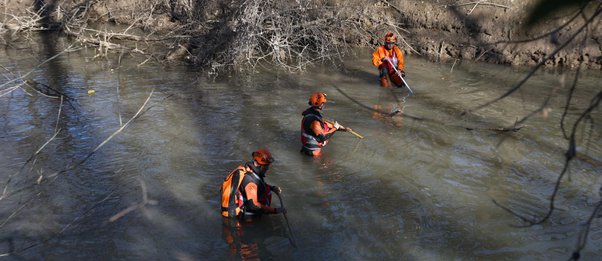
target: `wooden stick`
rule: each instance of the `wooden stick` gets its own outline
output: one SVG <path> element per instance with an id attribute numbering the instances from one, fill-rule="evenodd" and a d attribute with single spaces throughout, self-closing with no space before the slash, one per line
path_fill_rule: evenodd
<path id="1" fill-rule="evenodd" d="M 361 139 L 365 138 L 364 137 L 356 132 L 350 129 L 348 129 L 342 125 L 340 126 L 346 131 Z M 324 121 L 330 124 L 334 125 L 334 122 L 330 120 L 326 119 L 324 119 Z"/>

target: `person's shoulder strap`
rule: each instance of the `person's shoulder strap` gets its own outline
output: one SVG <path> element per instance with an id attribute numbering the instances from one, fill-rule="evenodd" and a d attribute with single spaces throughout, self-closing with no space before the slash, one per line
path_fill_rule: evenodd
<path id="1" fill-rule="evenodd" d="M 322 116 L 319 112 L 311 111 L 309 111 L 311 112 L 307 114 L 303 117 L 306 119 L 310 119 L 313 118 L 318 121 L 323 122 Z"/>

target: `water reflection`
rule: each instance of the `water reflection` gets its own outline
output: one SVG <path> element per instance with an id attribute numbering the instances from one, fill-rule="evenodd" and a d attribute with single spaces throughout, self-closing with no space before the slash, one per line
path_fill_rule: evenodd
<path id="1" fill-rule="evenodd" d="M 222 224 L 222 238 L 229 246 L 231 257 L 240 257 L 241 260 L 267 260 L 291 257 L 286 252 L 290 251 L 289 243 L 287 236 L 280 223 L 275 224 L 276 218 L 265 216 L 252 218 L 240 219 L 224 218 Z"/>
<path id="2" fill-rule="evenodd" d="M 412 56 L 406 58 L 406 69 L 411 75 L 412 97 L 403 89 L 383 89 L 378 86 L 365 52 L 349 58 L 345 73 L 322 67 L 304 74 L 291 75 L 275 71 L 210 78 L 184 67 L 138 66 L 137 61 L 124 59 L 120 67 L 111 69 L 84 51 L 57 59 L 57 68 L 38 68 L 31 79 L 60 89 L 74 99 L 73 106 L 62 106 L 58 134 L 7 187 L 12 196 L 0 200 L 0 234 L 13 240 L 2 245 L 3 250 L 14 248 L 25 259 L 58 259 L 69 255 L 79 259 L 117 259 L 160 260 L 183 259 L 201 260 L 252 259 L 348 260 L 563 259 L 575 243 L 575 232 L 597 199 L 599 168 L 602 157 L 599 126 L 592 127 L 586 156 L 574 162 L 576 171 L 562 189 L 568 193 L 557 202 L 565 210 L 555 214 L 549 224 L 531 229 L 516 229 L 507 225 L 519 222 L 490 202 L 492 198 L 529 213 L 540 214 L 545 207 L 562 162 L 566 144 L 557 125 L 565 99 L 552 98 L 547 117 L 535 116 L 520 132 L 467 131 L 465 127 L 497 128 L 512 125 L 516 118 L 535 110 L 558 81 L 558 73 L 538 73 L 527 88 L 499 104 L 469 116 L 459 116 L 466 109 L 500 95 L 521 76 L 522 70 L 486 65 L 457 64 L 451 73 L 449 65 L 429 63 Z M 278 160 L 271 169 L 270 179 L 283 188 L 289 218 L 299 249 L 291 248 L 282 216 L 265 217 L 257 223 L 225 226 L 219 212 L 219 188 L 224 174 L 257 147 L 268 147 Z M 10 174 L 15 172 L 54 134 L 60 101 L 19 89 L 0 99 L 1 182 L 5 185 Z M 307 94 L 319 89 L 330 94 L 325 117 L 336 120 L 362 134 L 365 140 L 343 132 L 335 135 L 320 159 L 309 158 L 299 154 L 299 115 L 307 106 Z M 146 112 L 78 168 L 61 175 L 52 183 L 36 184 L 38 178 L 74 165 L 134 115 L 152 89 L 156 89 Z M 6 49 L 0 59 L 11 70 L 29 71 L 47 56 L 43 52 L 30 57 Z M 133 212 L 107 225 L 107 219 L 140 200 L 139 178 L 148 185 L 148 196 L 159 203 Z M 593 73 L 579 80 L 586 86 L 574 95 L 576 104 L 588 104 L 593 93 L 599 89 L 600 75 Z M 594 259 L 602 253 L 600 232 L 596 230 L 583 254 L 585 259 Z M 579 110 L 570 110 L 568 117 L 574 121 Z M 24 250 L 29 244 L 42 242 L 37 247 Z M 64 237 L 51 237 L 65 228 Z M 96 94 L 88 96 L 87 89 L 96 89 Z M 567 93 L 566 85 L 556 93 Z M 24 201 L 31 203 L 20 210 Z"/>

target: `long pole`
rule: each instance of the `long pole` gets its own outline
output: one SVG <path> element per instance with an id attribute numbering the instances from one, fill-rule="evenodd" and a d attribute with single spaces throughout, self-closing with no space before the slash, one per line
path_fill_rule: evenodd
<path id="1" fill-rule="evenodd" d="M 398 75 L 403 82 L 406 87 L 407 87 L 411 94 L 414 94 L 412 90 L 405 80 L 404 79 L 401 74 L 397 69 L 396 67 L 388 57 L 386 57 L 386 61 L 388 61 L 389 62 L 391 66 Z"/>
<path id="2" fill-rule="evenodd" d="M 295 241 L 293 233 L 288 220 L 286 213 L 283 212 L 283 215 L 287 225 L 288 229 L 290 233 L 290 235 L 289 240 L 292 246 L 296 248 L 297 247 Z M 282 199 L 279 193 L 275 193 L 279 199 L 280 202 L 280 206 L 285 209 Z"/>
<path id="3" fill-rule="evenodd" d="M 343 129 L 348 132 L 361 139 L 365 138 L 364 137 L 356 132 L 352 130 L 348 129 L 343 126 L 342 127 Z M 330 120 L 326 119 L 324 119 L 324 121 L 330 124 L 334 125 L 334 122 Z"/>

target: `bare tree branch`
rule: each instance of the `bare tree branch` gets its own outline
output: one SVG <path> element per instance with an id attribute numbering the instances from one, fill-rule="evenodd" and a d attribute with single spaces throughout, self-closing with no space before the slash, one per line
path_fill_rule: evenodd
<path id="1" fill-rule="evenodd" d="M 474 108 L 468 110 L 462 113 L 462 115 L 476 111 L 486 107 L 503 99 L 507 97 L 512 94 L 523 86 L 534 74 L 538 70 L 544 65 L 546 61 L 555 56 L 558 52 L 566 47 L 570 43 L 574 40 L 576 36 L 580 34 L 601 12 L 602 14 L 602 10 L 599 5 L 596 11 L 588 20 L 587 23 L 582 26 L 573 34 L 563 44 L 559 46 L 550 54 L 545 57 L 517 84 L 505 93 L 497 98 L 484 104 L 478 106 Z"/>
<path id="2" fill-rule="evenodd" d="M 550 199 L 548 211 L 546 213 L 543 217 L 536 219 L 531 219 L 523 216 L 513 211 L 508 208 L 501 205 L 494 201 L 495 204 L 501 207 L 508 212 L 513 215 L 521 219 L 528 224 L 524 227 L 540 224 L 548 220 L 555 208 L 555 200 L 559 190 L 561 182 L 569 167 L 571 160 L 577 155 L 576 148 L 576 141 L 575 137 L 577 128 L 580 124 L 582 120 L 586 119 L 595 108 L 597 108 L 602 100 L 602 91 L 600 91 L 592 100 L 588 108 L 584 111 L 573 125 L 570 138 L 569 139 L 569 146 L 565 154 L 565 160 L 563 168 L 557 179 Z"/>

